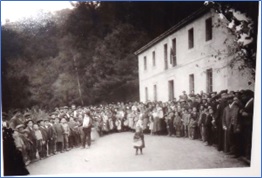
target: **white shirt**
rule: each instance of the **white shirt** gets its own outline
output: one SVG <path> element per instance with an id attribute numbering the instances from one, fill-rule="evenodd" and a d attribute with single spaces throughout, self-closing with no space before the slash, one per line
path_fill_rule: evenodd
<path id="1" fill-rule="evenodd" d="M 85 115 L 84 119 L 83 120 L 83 127 L 88 127 L 90 121 L 90 117 Z"/>

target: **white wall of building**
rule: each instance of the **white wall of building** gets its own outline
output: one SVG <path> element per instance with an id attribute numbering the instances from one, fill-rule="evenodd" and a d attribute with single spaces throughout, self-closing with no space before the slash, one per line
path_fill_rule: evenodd
<path id="1" fill-rule="evenodd" d="M 168 80 L 174 80 L 174 94 L 177 99 L 184 89 L 188 93 L 190 93 L 189 88 L 189 75 L 194 73 L 195 88 L 194 86 L 195 93 L 199 93 L 202 89 L 205 93 L 207 89 L 207 79 L 206 70 L 212 68 L 213 72 L 213 91 L 219 91 L 224 89 L 235 90 L 244 89 L 248 88 L 251 89 L 255 86 L 247 85 L 247 77 L 243 80 L 235 80 L 240 78 L 238 70 L 231 69 L 226 65 L 230 58 L 225 54 L 227 46 L 224 43 L 225 39 L 230 39 L 226 28 L 218 27 L 213 27 L 212 40 L 206 41 L 205 23 L 206 19 L 212 17 L 212 21 L 213 25 L 216 25 L 218 19 L 218 15 L 209 11 L 208 13 L 198 18 L 192 22 L 186 25 L 140 54 L 138 56 L 140 91 L 140 101 L 146 101 L 145 87 L 148 87 L 148 100 L 153 101 L 154 99 L 154 92 L 153 85 L 157 85 L 157 100 L 162 101 L 168 101 L 169 97 L 168 90 Z M 177 66 L 173 67 L 170 61 L 170 52 L 172 45 L 172 40 L 176 37 L 177 55 Z M 194 47 L 191 49 L 188 48 L 188 30 L 192 28 L 194 29 Z M 164 46 L 166 43 L 168 47 L 168 69 L 165 71 L 164 54 Z M 153 66 L 152 54 L 155 50 L 155 56 L 156 65 Z M 145 55 L 147 60 L 147 69 L 144 71 L 144 59 Z M 214 57 L 217 55 L 219 50 L 221 55 Z"/>

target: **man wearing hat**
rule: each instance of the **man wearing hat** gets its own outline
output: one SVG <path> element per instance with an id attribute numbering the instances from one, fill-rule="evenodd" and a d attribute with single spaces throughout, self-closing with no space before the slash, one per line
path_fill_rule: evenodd
<path id="1" fill-rule="evenodd" d="M 48 151 L 48 155 L 52 156 L 53 155 L 55 154 L 55 130 L 53 126 L 49 121 L 49 120 L 46 119 L 45 122 L 45 126 L 47 133 L 48 137 L 47 135 L 48 141 L 47 139 Z"/>
<path id="2" fill-rule="evenodd" d="M 222 122 L 225 135 L 224 146 L 224 151 L 227 153 L 234 155 L 235 157 L 239 157 L 240 155 L 240 133 L 241 129 L 240 122 L 240 109 L 238 105 L 233 101 L 233 95 L 227 95 L 226 97 L 228 101 L 228 105 L 227 106 L 224 110 L 223 114 L 223 118 Z"/>
<path id="3" fill-rule="evenodd" d="M 55 118 L 55 123 L 53 125 L 55 132 L 55 137 L 54 137 L 56 145 L 55 144 L 56 150 L 56 152 L 63 152 L 64 137 L 63 136 L 63 128 L 58 117 Z"/>
<path id="4" fill-rule="evenodd" d="M 32 119 L 30 118 L 28 118 L 25 123 L 25 130 L 27 130 L 28 134 L 28 139 L 32 142 L 33 146 L 32 145 L 29 155 L 29 159 L 30 157 L 31 162 L 36 160 L 37 159 L 36 154 L 37 151 L 36 144 L 37 141 L 36 140 L 35 132 L 33 128 L 33 124 L 34 124 Z"/>
<path id="5" fill-rule="evenodd" d="M 182 98 L 179 100 L 181 108 L 188 108 L 188 106 L 185 99 Z"/>
<path id="6" fill-rule="evenodd" d="M 86 112 L 85 112 L 82 124 L 83 135 L 84 133 L 83 138 L 82 147 L 85 148 L 87 142 L 88 147 L 92 146 L 91 145 L 91 132 L 92 122 L 92 118 L 90 114 L 90 110 L 86 110 Z"/>
<path id="7" fill-rule="evenodd" d="M 21 150 L 21 152 L 23 156 L 23 160 L 25 157 L 25 147 L 23 139 L 21 137 L 21 132 L 24 128 L 24 125 L 22 124 L 18 124 L 20 125 L 17 125 L 14 131 L 13 136 L 15 143 L 16 147 L 20 152 Z"/>
<path id="8" fill-rule="evenodd" d="M 188 95 L 187 97 L 186 91 L 181 92 L 184 94 L 180 95 L 182 96 L 180 97 L 186 101 L 188 100 Z"/>
<path id="9" fill-rule="evenodd" d="M 15 110 L 14 112 L 14 116 L 11 118 L 10 122 L 10 126 L 14 131 L 16 127 L 17 126 L 24 123 L 21 112 L 19 110 Z"/>
<path id="10" fill-rule="evenodd" d="M 222 122 L 223 118 L 223 114 L 224 110 L 227 106 L 228 103 L 227 102 L 226 95 L 227 97 L 227 90 L 223 90 L 225 91 L 222 91 L 218 94 L 216 96 L 217 99 L 219 99 L 219 101 L 217 105 L 217 108 L 215 114 L 215 123 L 217 138 L 217 150 L 220 151 L 224 150 L 224 132 Z"/>
<path id="11" fill-rule="evenodd" d="M 25 114 L 23 115 L 26 121 L 28 118 L 31 118 L 31 114 L 29 112 L 25 112 L 27 113 L 23 113 Z"/>
<path id="12" fill-rule="evenodd" d="M 29 154 L 28 154 L 31 149 L 31 145 L 28 139 L 29 138 L 26 138 L 24 134 L 25 130 L 24 128 L 24 124 L 21 124 L 16 127 L 15 135 L 17 134 L 15 141 L 18 145 L 17 145 L 18 147 L 17 148 L 22 152 L 24 163 L 25 161 L 25 165 L 27 165 L 31 162 L 29 156 Z"/>
<path id="13" fill-rule="evenodd" d="M 241 116 L 243 121 L 243 148 L 244 146 L 243 154 L 246 159 L 250 161 L 251 155 L 252 136 L 253 119 L 254 105 L 254 92 L 250 90 L 247 90 L 242 92 L 241 99 L 243 103 L 243 109 L 239 112 L 241 112 Z"/>
<path id="14" fill-rule="evenodd" d="M 200 105 L 200 103 L 196 101 L 196 97 L 194 94 L 191 98 L 192 103 L 191 106 L 192 108 L 195 107 L 197 108 L 197 111 L 199 111 Z"/>
<path id="15" fill-rule="evenodd" d="M 39 119 L 37 122 L 38 126 L 39 126 L 39 130 L 41 131 L 43 139 L 42 144 L 42 148 L 40 153 L 39 154 L 40 157 L 42 158 L 46 158 L 47 156 L 47 147 L 48 135 L 46 127 L 45 129 L 45 124 L 43 119 Z"/>
<path id="16" fill-rule="evenodd" d="M 3 138 L 2 136 L 3 152 L 3 172 L 4 176 L 28 175 L 29 173 L 27 169 L 26 168 L 25 163 L 24 163 L 22 154 L 16 147 L 13 134 L 14 131 L 10 128 L 4 127 L 2 131 L 4 132 L 2 132 Z"/>

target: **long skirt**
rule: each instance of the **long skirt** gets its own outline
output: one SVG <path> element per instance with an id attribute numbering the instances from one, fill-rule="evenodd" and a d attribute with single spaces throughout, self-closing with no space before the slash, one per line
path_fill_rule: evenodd
<path id="1" fill-rule="evenodd" d="M 177 137 L 179 137 L 183 136 L 183 125 L 181 124 L 177 124 L 175 127 L 175 132 Z"/>
<path id="2" fill-rule="evenodd" d="M 153 129 L 154 134 L 155 132 L 159 132 L 161 130 L 160 127 L 160 120 L 157 116 L 154 120 Z"/>
<path id="3" fill-rule="evenodd" d="M 91 141 L 94 141 L 98 139 L 99 137 L 99 135 L 96 128 L 92 128 L 91 131 Z"/>
<path id="4" fill-rule="evenodd" d="M 204 143 L 206 140 L 206 128 L 202 125 L 200 126 L 201 130 L 201 138 Z"/>

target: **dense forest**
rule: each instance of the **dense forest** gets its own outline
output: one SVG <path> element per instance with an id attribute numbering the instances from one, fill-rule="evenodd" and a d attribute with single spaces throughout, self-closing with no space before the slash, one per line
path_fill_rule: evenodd
<path id="1" fill-rule="evenodd" d="M 107 2 L 82 2 L 72 3 L 73 10 L 66 9 L 59 11 L 54 14 L 48 13 L 39 13 L 38 17 L 34 19 L 25 19 L 21 21 L 2 25 L 2 49 L 1 53 L 2 79 L 2 102 L 3 110 L 14 108 L 25 108 L 35 105 L 48 108 L 59 106 L 75 104 L 80 105 L 85 105 L 123 101 L 139 101 L 138 72 L 138 62 L 134 52 L 145 44 L 165 31 L 196 10 L 203 6 L 203 2 Z M 257 8 L 257 3 L 250 3 L 248 7 Z"/>

